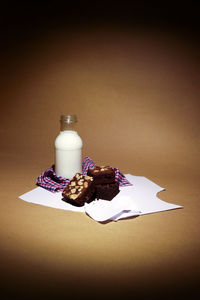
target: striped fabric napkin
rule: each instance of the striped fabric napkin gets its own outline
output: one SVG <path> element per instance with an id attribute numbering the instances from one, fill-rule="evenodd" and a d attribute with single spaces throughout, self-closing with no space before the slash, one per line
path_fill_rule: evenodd
<path id="1" fill-rule="evenodd" d="M 69 182 L 70 180 L 57 175 L 54 169 L 54 165 L 52 165 L 52 166 L 43 172 L 41 174 L 37 179 L 36 184 L 52 192 L 59 192 L 63 191 L 66 186 Z M 113 168 L 115 172 L 115 177 L 116 181 L 118 181 L 120 186 L 130 186 L 132 185 L 120 171 L 118 168 Z M 87 156 L 83 159 L 82 166 L 82 174 L 86 176 L 88 168 L 92 168 L 96 165 L 95 164 L 92 159 Z"/>

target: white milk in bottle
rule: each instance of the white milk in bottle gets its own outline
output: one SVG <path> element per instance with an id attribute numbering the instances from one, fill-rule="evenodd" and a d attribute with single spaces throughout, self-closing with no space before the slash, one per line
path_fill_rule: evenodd
<path id="1" fill-rule="evenodd" d="M 77 119 L 76 115 L 62 115 L 60 120 L 61 126 L 61 130 L 59 134 L 55 140 L 55 171 L 57 175 L 66 178 L 71 179 L 77 172 L 82 173 L 82 140 L 78 134 L 75 128 L 75 124 L 77 123 Z"/>

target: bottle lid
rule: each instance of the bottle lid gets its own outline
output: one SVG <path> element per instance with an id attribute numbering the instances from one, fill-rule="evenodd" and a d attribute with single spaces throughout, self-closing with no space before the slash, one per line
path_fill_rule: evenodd
<path id="1" fill-rule="evenodd" d="M 75 123 L 79 120 L 77 120 L 77 116 L 75 115 L 61 115 L 61 119 L 60 120 L 63 124 L 63 122 L 69 124 Z"/>

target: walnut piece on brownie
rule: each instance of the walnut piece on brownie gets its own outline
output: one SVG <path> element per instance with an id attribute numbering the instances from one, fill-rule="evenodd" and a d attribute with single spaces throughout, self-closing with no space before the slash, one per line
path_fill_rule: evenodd
<path id="1" fill-rule="evenodd" d="M 65 188 L 62 193 L 63 198 L 62 200 L 71 204 L 78 206 L 83 206 L 86 201 L 88 203 L 95 199 L 95 188 L 93 180 L 93 178 L 87 175 L 83 175 L 79 173 L 76 173 L 76 174 Z"/>
<path id="2" fill-rule="evenodd" d="M 93 168 L 88 169 L 87 174 L 89 176 L 93 177 L 95 186 L 97 184 L 111 183 L 115 182 L 115 173 L 113 169 L 109 166 L 96 166 Z"/>

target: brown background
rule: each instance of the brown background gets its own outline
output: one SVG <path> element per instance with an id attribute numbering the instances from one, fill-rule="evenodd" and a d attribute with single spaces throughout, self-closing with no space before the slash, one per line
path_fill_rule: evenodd
<path id="1" fill-rule="evenodd" d="M 3 19 L 1 62 L 1 153 L 0 263 L 1 267 L 1 295 L 9 298 L 20 297 L 54 298 L 84 295 L 95 299 L 99 297 L 114 299 L 129 297 L 160 298 L 172 299 L 184 295 L 190 297 L 198 295 L 199 257 L 199 145 L 199 49 L 195 27 L 190 28 L 188 24 L 179 23 L 178 15 L 168 19 L 150 18 L 145 22 L 130 22 L 132 14 L 126 9 L 127 17 L 123 19 L 119 8 L 116 20 L 106 19 L 101 23 L 100 12 L 95 22 L 87 22 L 79 16 L 79 24 L 72 18 L 67 22 L 65 18 L 54 21 L 37 9 L 36 18 L 25 13 L 21 19 L 17 18 L 14 10 Z M 20 200 L 18 196 L 34 188 L 37 176 L 54 162 L 54 141 L 59 131 L 59 118 L 62 113 L 76 113 L 79 119 L 78 131 L 84 142 L 83 156 L 88 155 L 98 164 L 106 164 L 120 168 L 122 172 L 145 176 L 167 189 L 158 196 L 171 203 L 183 205 L 184 209 L 154 214 L 107 224 L 99 224 L 83 214 L 70 212 L 29 204 Z"/>

